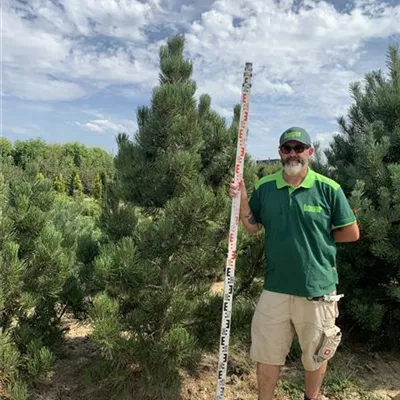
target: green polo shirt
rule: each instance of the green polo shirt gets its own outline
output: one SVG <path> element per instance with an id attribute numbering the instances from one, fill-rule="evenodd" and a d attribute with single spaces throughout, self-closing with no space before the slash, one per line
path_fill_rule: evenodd
<path id="1" fill-rule="evenodd" d="M 312 297 L 327 294 L 335 290 L 338 282 L 338 276 L 336 268 L 336 245 L 332 233 L 333 229 L 350 225 L 357 221 L 339 184 L 332 180 L 309 169 L 307 174 L 300 186 L 296 188 L 286 182 L 283 177 L 283 169 L 272 175 L 261 178 L 256 184 L 250 199 L 250 207 L 257 221 L 265 227 L 265 244 L 266 264 L 264 288 L 270 291 L 300 296 Z"/>

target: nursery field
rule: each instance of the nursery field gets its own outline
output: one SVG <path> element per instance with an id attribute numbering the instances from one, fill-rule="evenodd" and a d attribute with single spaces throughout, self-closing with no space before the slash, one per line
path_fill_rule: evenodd
<path id="1" fill-rule="evenodd" d="M 341 350 L 332 362 L 323 388 L 324 394 L 321 400 L 400 400 L 400 355 L 381 353 L 368 353 L 364 351 Z M 102 387 L 102 381 L 96 379 L 96 367 L 101 368 L 101 360 L 96 354 L 95 347 L 90 339 L 91 327 L 86 324 L 78 324 L 66 319 L 66 323 L 69 329 L 67 334 L 66 353 L 56 364 L 54 371 L 47 380 L 40 383 L 32 392 L 32 400 L 108 400 L 114 398 L 113 393 Z M 225 396 L 227 400 L 255 400 L 257 396 L 255 366 L 250 360 L 245 349 L 234 349 L 230 363 Z M 213 400 L 215 395 L 218 354 L 205 354 L 201 362 L 198 375 L 192 376 L 183 372 L 183 386 L 181 390 L 181 400 Z M 302 369 L 299 361 L 289 360 L 282 372 L 282 379 L 278 387 L 276 400 L 300 400 L 302 396 Z M 116 398 L 123 400 L 140 400 L 134 383 Z"/>
<path id="2" fill-rule="evenodd" d="M 229 195 L 229 185 L 235 164 L 242 105 L 234 106 L 230 123 L 213 109 L 210 95 L 196 96 L 196 84 L 192 79 L 193 63 L 184 57 L 184 36 L 176 35 L 161 47 L 159 85 L 154 88 L 149 105 L 137 108 L 137 133 L 120 133 L 115 137 L 118 150 L 114 156 L 99 148 L 89 148 L 79 143 L 49 144 L 40 139 L 13 142 L 2 136 L 0 142 L 0 400 L 214 400 L 223 298 L 222 292 L 227 254 L 232 200 Z M 352 103 L 347 115 L 337 118 L 339 132 L 324 151 L 314 142 L 315 155 L 309 148 L 309 168 L 336 182 L 354 213 L 360 230 L 360 240 L 338 240 L 329 228 L 337 249 L 335 265 L 339 276 L 338 293 L 344 293 L 337 322 L 344 336 L 321 390 L 325 400 L 400 400 L 400 55 L 398 45 L 388 48 L 387 75 L 379 70 L 367 74 L 364 81 L 350 85 Z M 232 309 L 226 399 L 257 399 L 255 368 L 248 356 L 252 318 L 268 267 L 264 246 L 265 230 L 250 234 L 240 223 L 238 231 Z M 302 400 L 303 386 L 299 346 L 294 341 L 277 392 L 277 400 Z M 258 180 L 283 166 L 258 163 L 246 153 L 243 176 L 250 197 Z M 327 227 L 334 225 L 333 211 L 327 211 L 322 224 Z M 310 246 L 306 257 L 312 258 L 318 246 Z M 288 249 L 296 247 L 290 237 Z"/>

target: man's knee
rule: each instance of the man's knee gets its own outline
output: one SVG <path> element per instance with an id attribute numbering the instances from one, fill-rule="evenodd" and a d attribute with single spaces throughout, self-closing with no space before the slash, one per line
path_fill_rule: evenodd
<path id="1" fill-rule="evenodd" d="M 311 372 L 319 370 L 324 364 L 334 356 L 341 340 L 341 332 L 340 328 L 334 325 L 333 327 L 326 328 L 319 332 L 318 331 L 311 335 L 307 339 L 303 338 L 302 342 L 302 356 L 301 358 L 303 366 L 305 370 Z"/>
<path id="2" fill-rule="evenodd" d="M 260 363 L 257 363 L 257 376 L 258 384 L 259 400 L 272 400 L 275 390 L 276 385 L 279 378 L 281 366 L 264 364 Z"/>
<path id="3" fill-rule="evenodd" d="M 278 376 L 281 370 L 281 366 L 279 365 L 271 365 L 258 362 L 257 365 L 257 374 L 261 376 L 272 377 Z"/>

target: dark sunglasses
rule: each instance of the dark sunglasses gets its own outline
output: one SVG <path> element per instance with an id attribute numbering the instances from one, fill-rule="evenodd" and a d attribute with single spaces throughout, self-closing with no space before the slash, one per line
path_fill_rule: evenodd
<path id="1" fill-rule="evenodd" d="M 287 154 L 291 153 L 292 149 L 296 152 L 294 153 L 303 153 L 307 148 L 308 150 L 309 146 L 298 144 L 294 146 L 292 146 L 284 144 L 285 145 L 280 146 L 280 150 L 281 150 L 283 154 Z"/>

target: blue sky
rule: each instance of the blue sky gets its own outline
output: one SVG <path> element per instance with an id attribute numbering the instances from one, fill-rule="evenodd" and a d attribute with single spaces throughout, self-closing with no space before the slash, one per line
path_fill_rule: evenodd
<path id="1" fill-rule="evenodd" d="M 314 140 L 319 140 L 324 147 L 338 130 L 337 117 L 344 114 L 351 102 L 348 87 L 351 82 L 362 80 L 365 73 L 375 69 L 386 70 L 386 56 L 389 43 L 400 43 L 400 0 L 379 1 L 375 0 L 338 1 L 290 0 L 201 0 L 2 0 L 2 135 L 13 141 L 40 137 L 49 142 L 79 141 L 90 146 L 100 146 L 109 151 L 116 151 L 115 137 L 118 132 L 136 133 L 136 107 L 150 103 L 152 88 L 158 83 L 158 50 L 168 36 L 177 33 L 186 33 L 186 56 L 194 60 L 194 77 L 198 86 L 197 98 L 202 93 L 211 94 L 213 107 L 230 122 L 233 105 L 239 102 L 243 70 L 246 61 L 253 61 L 254 75 L 250 107 L 248 151 L 255 159 L 277 157 L 277 143 L 280 133 L 289 126 L 296 125 L 306 128 Z"/>

